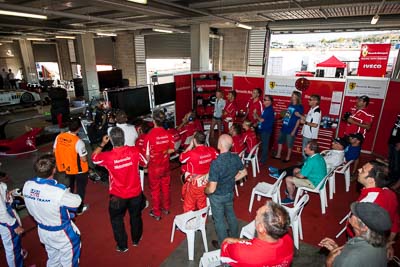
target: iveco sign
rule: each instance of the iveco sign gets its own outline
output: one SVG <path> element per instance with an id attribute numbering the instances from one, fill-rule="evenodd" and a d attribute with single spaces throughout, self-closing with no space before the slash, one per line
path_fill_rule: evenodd
<path id="1" fill-rule="evenodd" d="M 382 67 L 382 65 L 380 64 L 365 64 L 364 63 L 363 68 L 368 69 L 381 69 Z"/>

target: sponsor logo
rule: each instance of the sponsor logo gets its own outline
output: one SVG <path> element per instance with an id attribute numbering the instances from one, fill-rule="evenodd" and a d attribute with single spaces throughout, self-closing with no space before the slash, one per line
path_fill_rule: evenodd
<path id="1" fill-rule="evenodd" d="M 272 81 L 270 81 L 269 84 L 270 89 L 274 89 L 276 85 L 276 82 Z"/>
<path id="2" fill-rule="evenodd" d="M 350 90 L 354 90 L 356 88 L 357 84 L 354 82 L 350 82 L 349 84 L 349 88 Z"/>
<path id="3" fill-rule="evenodd" d="M 365 57 L 368 55 L 368 46 L 363 46 L 362 49 L 362 56 Z"/>
<path id="4" fill-rule="evenodd" d="M 368 69 L 381 69 L 382 67 L 382 65 L 380 64 L 365 64 L 364 63 L 363 68 Z"/>

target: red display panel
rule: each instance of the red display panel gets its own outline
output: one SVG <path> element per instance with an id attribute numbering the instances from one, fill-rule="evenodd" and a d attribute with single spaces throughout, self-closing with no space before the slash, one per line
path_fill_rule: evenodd
<path id="1" fill-rule="evenodd" d="M 386 71 L 390 50 L 391 44 L 362 44 L 361 49 L 357 74 L 358 76 L 381 77 L 385 77 Z"/>
<path id="2" fill-rule="evenodd" d="M 235 76 L 234 74 L 233 81 L 233 87 L 237 94 L 236 100 L 238 105 L 239 111 L 241 111 L 245 112 L 246 110 L 246 105 L 250 98 L 252 94 L 252 92 L 255 88 L 259 88 L 263 91 L 262 96 L 264 93 L 264 86 L 265 84 L 264 77 L 257 77 L 239 76 Z"/>
<path id="3" fill-rule="evenodd" d="M 395 101 L 400 99 L 400 82 L 396 81 L 390 81 L 388 88 L 387 95 L 386 93 L 386 98 L 380 120 L 380 125 L 378 126 L 378 130 L 376 134 L 376 138 L 375 143 L 373 148 L 373 152 L 382 156 L 387 157 L 388 155 L 388 141 L 393 125 L 396 120 L 398 114 L 400 114 L 400 106 L 398 101 Z"/>
<path id="4" fill-rule="evenodd" d="M 316 94 L 321 96 L 320 106 L 321 112 L 321 125 L 318 137 L 318 143 L 321 150 L 330 149 L 332 140 L 335 137 L 339 119 L 339 112 L 343 94 L 345 82 L 331 79 L 309 79 L 310 84 L 306 89 L 302 91 L 302 104 L 304 107 L 304 114 L 307 114 L 310 108 L 308 102 L 311 95 Z M 286 94 L 285 96 L 277 95 L 273 95 L 274 101 L 273 105 L 276 113 L 276 122 L 274 128 L 274 140 L 277 140 L 282 125 L 281 116 L 281 112 L 285 112 L 290 102 L 290 97 Z M 301 125 L 300 127 L 294 143 L 293 153 L 302 153 L 302 144 Z M 295 89 L 292 79 L 288 79 L 287 84 Z M 335 108 L 332 108 L 332 104 Z"/>
<path id="5" fill-rule="evenodd" d="M 374 140 L 376 136 L 378 126 L 381 116 L 381 112 L 384 98 L 387 90 L 389 80 L 385 78 L 359 77 L 348 77 L 346 81 L 345 90 L 345 95 L 341 113 L 342 115 L 346 112 L 350 111 L 354 107 L 356 106 L 357 96 L 367 95 L 370 99 L 369 104 L 366 109 L 366 111 L 374 116 L 372 124 L 370 129 L 366 133 L 364 142 L 362 146 L 362 150 L 370 152 L 372 151 Z M 346 130 L 347 122 L 341 121 L 339 132 L 339 136 L 343 136 Z"/>
<path id="6" fill-rule="evenodd" d="M 192 102 L 191 100 L 193 99 L 192 92 L 192 75 L 190 74 L 183 74 L 181 75 L 174 75 L 174 79 L 176 86 L 176 106 L 175 104 L 176 112 L 176 122 L 179 126 L 183 118 L 186 113 L 192 110 Z"/>

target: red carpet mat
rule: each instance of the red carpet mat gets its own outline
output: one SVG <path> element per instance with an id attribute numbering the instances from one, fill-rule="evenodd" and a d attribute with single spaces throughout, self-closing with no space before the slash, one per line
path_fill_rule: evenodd
<path id="1" fill-rule="evenodd" d="M 82 245 L 81 266 L 131 266 L 148 267 L 159 266 L 178 246 L 185 238 L 184 234 L 178 231 L 176 232 L 174 242 L 170 243 L 172 222 L 175 215 L 182 213 L 182 203 L 180 199 L 181 183 L 179 179 L 180 168 L 175 168 L 172 172 L 172 201 L 171 214 L 163 217 L 161 221 L 156 221 L 148 215 L 149 208 L 143 211 L 144 231 L 143 238 L 138 248 L 130 245 L 128 253 L 119 253 L 115 251 L 115 244 L 108 215 L 108 188 L 105 184 L 88 182 L 86 202 L 90 204 L 90 209 L 84 214 L 76 219 L 76 223 L 82 234 Z M 359 194 L 356 190 L 356 182 L 352 182 L 350 192 L 345 193 L 344 177 L 338 174 L 336 182 L 336 193 L 333 200 L 329 200 L 326 215 L 321 215 L 319 195 L 310 193 L 310 200 L 302 215 L 304 242 L 316 246 L 321 239 L 326 236 L 333 238 L 342 228 L 338 223 L 349 210 L 349 204 L 356 199 Z M 274 179 L 269 177 L 266 170 L 268 166 L 261 166 L 261 172 L 256 179 L 252 177 L 251 169 L 249 167 L 249 176 L 243 187 L 239 187 L 239 197 L 235 197 L 234 207 L 238 218 L 245 221 L 250 221 L 254 219 L 256 211 L 267 199 L 263 197 L 260 202 L 255 200 L 252 213 L 247 212 L 252 188 L 260 181 L 273 183 Z M 26 261 L 26 267 L 35 264 L 37 266 L 45 266 L 47 257 L 45 250 L 38 238 L 36 226 L 30 217 L 26 217 L 23 221 L 26 232 L 23 237 L 23 247 L 28 250 L 29 255 Z M 277 167 L 288 166 L 301 158 L 296 158 L 290 163 L 284 164 L 277 160 L 270 159 L 268 165 L 272 165 Z M 151 202 L 147 181 L 145 180 L 145 194 Z M 0 250 L 0 262 L 5 262 L 4 250 Z M 338 241 L 340 245 L 345 242 L 345 238 L 343 234 Z M 363 155 L 362 163 L 371 157 Z M 126 216 L 126 229 L 130 225 Z M 285 188 L 284 182 L 281 189 L 282 195 Z M 172 168 L 177 167 L 177 163 L 173 163 Z"/>

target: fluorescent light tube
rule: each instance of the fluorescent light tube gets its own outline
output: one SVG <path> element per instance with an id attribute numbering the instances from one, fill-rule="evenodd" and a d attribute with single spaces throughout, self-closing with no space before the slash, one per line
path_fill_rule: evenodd
<path id="1" fill-rule="evenodd" d="M 380 18 L 378 14 L 376 15 L 372 18 L 371 23 L 373 25 L 377 24 L 377 23 L 379 19 Z"/>
<path id="2" fill-rule="evenodd" d="M 42 38 L 27 38 L 27 40 L 32 41 L 46 41 L 46 39 Z"/>
<path id="3" fill-rule="evenodd" d="M 147 4 L 147 0 L 128 0 L 128 1 L 141 4 Z"/>
<path id="4" fill-rule="evenodd" d="M 76 38 L 73 36 L 55 36 L 56 39 L 71 39 L 72 40 Z"/>
<path id="5" fill-rule="evenodd" d="M 106 33 L 100 32 L 96 34 L 99 36 L 108 36 L 112 37 L 113 36 L 117 36 L 117 34 L 113 33 Z"/>
<path id="6" fill-rule="evenodd" d="M 47 19 L 47 16 L 43 15 L 34 14 L 28 13 L 18 12 L 12 11 L 0 10 L 0 15 L 5 15 L 12 16 L 23 17 L 39 19 Z"/>
<path id="7" fill-rule="evenodd" d="M 151 29 L 156 32 L 167 33 L 172 33 L 174 32 L 170 30 L 166 30 L 154 28 L 155 29 Z"/>
<path id="8" fill-rule="evenodd" d="M 235 23 L 236 27 L 244 28 L 245 29 L 250 30 L 253 28 L 251 26 L 240 23 L 236 22 L 238 23 Z"/>

